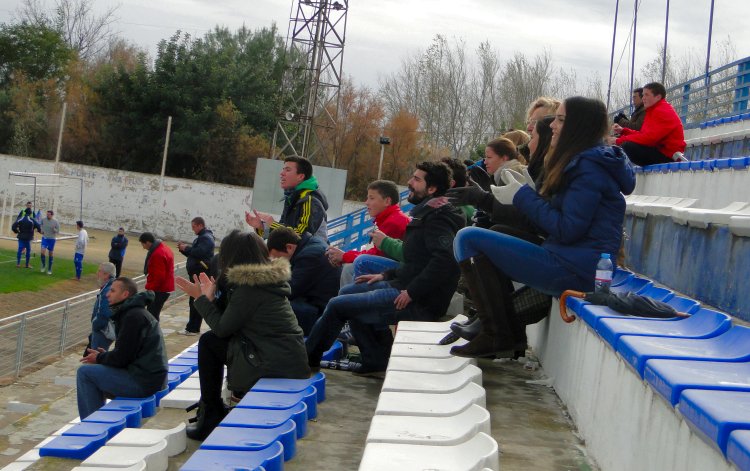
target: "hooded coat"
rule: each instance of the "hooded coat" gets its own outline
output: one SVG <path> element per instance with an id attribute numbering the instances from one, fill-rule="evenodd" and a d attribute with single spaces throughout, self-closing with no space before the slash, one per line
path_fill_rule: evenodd
<path id="1" fill-rule="evenodd" d="M 210 302 L 206 296 L 201 296 L 195 300 L 195 307 L 215 334 L 221 338 L 230 338 L 227 350 L 227 378 L 229 389 L 236 392 L 248 391 L 258 379 L 265 377 L 304 379 L 310 376 L 302 330 L 299 326 L 287 298 L 292 293 L 288 281 L 292 275 L 287 259 L 279 258 L 267 264 L 248 264 L 231 267 L 227 274 L 227 289 L 221 296 L 223 302 Z"/>
<path id="2" fill-rule="evenodd" d="M 623 194 L 630 194 L 634 190 L 636 181 L 633 166 L 621 148 L 602 145 L 590 148 L 573 157 L 564 170 L 564 183 L 560 190 L 549 199 L 541 196 L 526 184 L 514 195 L 513 204 L 534 224 L 548 234 L 543 246 L 567 268 L 591 283 L 592 289 L 597 263 L 602 253 L 609 253 L 614 261 L 618 253 L 622 238 L 622 228 L 626 206 Z"/>

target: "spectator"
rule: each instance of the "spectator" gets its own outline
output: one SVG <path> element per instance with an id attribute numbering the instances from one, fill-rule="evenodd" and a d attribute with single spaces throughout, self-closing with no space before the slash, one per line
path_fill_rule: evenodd
<path id="1" fill-rule="evenodd" d="M 409 219 L 400 209 L 400 196 L 396 183 L 386 180 L 377 180 L 370 183 L 367 190 L 367 197 L 365 202 L 368 214 L 373 220 L 374 226 L 388 235 L 397 239 L 403 239 Z M 345 252 L 335 247 L 330 247 L 326 253 L 332 265 L 338 265 L 345 264 L 342 271 L 341 286 L 352 283 L 355 277 L 365 273 L 378 273 L 398 266 L 398 262 L 384 256 L 383 252 L 375 247 L 362 251 L 352 250 Z"/>
<path id="2" fill-rule="evenodd" d="M 305 233 L 300 236 L 290 228 L 281 227 L 271 232 L 267 242 L 267 246 L 271 257 L 276 258 L 280 257 L 289 260 L 291 267 L 291 279 L 289 283 L 291 288 L 290 303 L 299 324 L 305 335 L 309 335 L 312 326 L 319 317 L 330 299 L 338 294 L 341 275 L 341 267 L 330 264 L 326 252 L 328 248 L 326 242 L 315 236 Z"/>
<path id="3" fill-rule="evenodd" d="M 53 217 L 55 213 L 51 210 L 46 211 L 46 218 L 41 221 L 41 231 L 42 235 L 41 244 L 41 253 L 40 257 L 41 261 L 41 270 L 42 274 L 45 270 L 47 251 L 49 254 L 49 262 L 46 268 L 48 276 L 52 274 L 53 255 L 56 242 L 56 237 L 60 230 L 60 226 L 57 220 Z"/>
<path id="4" fill-rule="evenodd" d="M 147 252 L 144 267 L 144 273 L 146 276 L 146 282 L 145 289 L 154 292 L 154 298 L 148 307 L 148 310 L 154 318 L 158 321 L 163 307 L 170 295 L 174 290 L 174 258 L 172 250 L 160 239 L 155 238 L 153 234 L 148 231 L 140 235 L 139 240 L 142 246 Z"/>
<path id="5" fill-rule="evenodd" d="M 502 133 L 500 137 L 510 140 L 515 146 L 517 150 L 517 158 L 522 164 L 526 164 L 529 155 L 528 150 L 528 143 L 530 140 L 530 134 L 522 130 L 511 130 L 504 133 Z"/>
<path id="6" fill-rule="evenodd" d="M 83 261 L 88 242 L 88 234 L 84 227 L 84 223 L 80 220 L 75 222 L 78 230 L 78 234 L 75 245 L 74 254 L 74 263 L 76 276 L 76 280 L 79 281 L 81 277 L 83 268 Z"/>
<path id="7" fill-rule="evenodd" d="M 411 210 L 412 220 L 407 227 L 403 248 L 404 262 L 396 269 L 380 274 L 363 275 L 357 278 L 357 283 L 345 286 L 340 290 L 340 295 L 330 300 L 323 314 L 314 326 L 306 342 L 309 365 L 318 367 L 323 353 L 330 348 L 345 322 L 349 322 L 362 356 L 362 364 L 353 370 L 356 375 L 382 376 L 387 364 L 392 342 L 389 331 L 377 330 L 381 326 L 393 324 L 403 319 L 435 320 L 445 314 L 458 282 L 459 272 L 452 254 L 452 241 L 459 228 L 463 227 L 465 219 L 462 213 L 442 198 L 449 187 L 452 176 L 450 168 L 444 163 L 427 161 L 418 164 L 409 182 L 409 202 L 417 205 Z M 389 339 L 377 338 L 375 334 L 387 332 Z"/>
<path id="8" fill-rule="evenodd" d="M 263 241 L 254 233 L 245 233 L 235 230 L 222 240 L 219 255 L 220 275 L 216 283 L 203 272 L 195 284 L 178 276 L 177 285 L 190 296 L 196 298 L 195 307 L 211 329 L 200 337 L 198 351 L 201 397 L 196 424 L 188 427 L 187 434 L 191 439 L 204 440 L 226 415 L 221 395 L 224 373 L 223 365 L 227 365 L 228 387 L 235 398 L 241 397 L 262 377 L 294 378 L 301 379 L 310 377 L 310 370 L 307 365 L 302 333 L 287 299 L 291 292 L 288 282 L 290 275 L 289 262 L 282 257 L 271 261 Z"/>
<path id="9" fill-rule="evenodd" d="M 530 104 L 527 110 L 526 131 L 531 134 L 538 120 L 549 115 L 554 115 L 561 102 L 554 98 L 541 96 L 537 98 L 535 101 Z"/>
<path id="10" fill-rule="evenodd" d="M 451 184 L 451 188 L 462 188 L 467 186 L 467 167 L 457 159 L 446 157 L 441 159 L 441 162 L 446 163 L 451 168 L 453 176 Z M 457 207 L 464 213 L 466 220 L 466 225 L 471 225 L 475 214 L 475 208 L 471 205 L 461 205 Z"/>
<path id="11" fill-rule="evenodd" d="M 640 166 L 671 162 L 678 160 L 686 145 L 684 139 L 683 124 L 673 108 L 665 99 L 666 91 L 663 85 L 659 83 L 653 82 L 643 86 L 643 105 L 646 111 L 643 123 L 639 131 L 613 125 L 613 131 L 620 134 L 618 138 L 611 137 L 609 143 L 620 145 L 633 163 Z"/>
<path id="12" fill-rule="evenodd" d="M 206 228 L 205 220 L 201 217 L 194 217 L 191 222 L 191 229 L 196 236 L 191 245 L 181 241 L 177 245 L 178 250 L 187 257 L 186 269 L 190 280 L 194 280 L 195 276 L 209 271 L 209 265 L 214 253 L 215 243 L 215 239 L 212 231 Z M 194 306 L 194 298 L 190 296 L 189 303 L 189 320 L 184 330 L 177 333 L 188 336 L 194 336 L 199 334 L 202 321 L 201 317 Z"/>
<path id="13" fill-rule="evenodd" d="M 128 244 L 129 241 L 125 235 L 125 231 L 123 227 L 119 227 L 116 235 L 111 239 L 111 248 L 108 255 L 109 261 L 111 263 L 115 266 L 116 272 L 116 277 L 120 277 L 122 265 Z"/>
<path id="14" fill-rule="evenodd" d="M 118 278 L 112 284 L 107 297 L 113 313 L 112 318 L 115 324 L 116 338 L 115 348 L 108 352 L 103 349 L 88 349 L 88 354 L 79 361 L 84 364 L 77 370 L 77 393 L 79 416 L 84 419 L 104 405 L 106 396 L 139 398 L 148 397 L 165 388 L 168 368 L 166 350 L 162 333 L 157 321 L 146 311 L 145 307 L 152 298 L 152 293 L 146 292 L 138 293 L 136 284 L 130 278 Z"/>
<path id="15" fill-rule="evenodd" d="M 115 335 L 114 324 L 111 320 L 112 314 L 107 296 L 115 279 L 116 268 L 111 262 L 105 262 L 100 264 L 96 275 L 100 290 L 96 298 L 91 318 L 92 329 L 88 337 L 88 343 L 84 353 L 84 358 L 88 353 L 89 348 L 97 351 L 101 348 L 106 351 L 115 339 Z"/>
<path id="16" fill-rule="evenodd" d="M 34 230 L 40 231 L 41 229 L 37 222 L 32 217 L 32 209 L 26 208 L 23 212 L 23 216 L 15 221 L 10 228 L 16 235 L 18 241 L 17 260 L 17 268 L 20 268 L 21 260 L 21 255 L 25 250 L 25 268 L 33 268 L 30 266 L 31 242 L 34 238 Z"/>
<path id="17" fill-rule="evenodd" d="M 516 320 L 511 299 L 508 280 L 514 280 L 550 295 L 558 296 L 566 289 L 593 291 L 596 265 L 601 253 L 617 254 L 620 246 L 625 206 L 623 194 L 630 194 L 635 186 L 634 170 L 620 148 L 601 145 L 608 128 L 606 109 L 601 101 L 579 97 L 566 99 L 558 109 L 552 127 L 554 149 L 545 162 L 544 182 L 539 192 L 535 191 L 533 182 L 517 174 L 505 173 L 506 186 L 492 189 L 496 197 L 503 204 L 512 204 L 549 235 L 541 246 L 504 234 L 477 228 L 466 228 L 459 232 L 454 243 L 455 253 L 482 322 L 482 332 L 467 345 L 451 348 L 453 354 L 466 357 L 509 356 L 515 351 L 526 347 L 525 327 Z"/>
<path id="18" fill-rule="evenodd" d="M 285 196 L 283 210 L 279 221 L 277 223 L 271 215 L 254 210 L 252 215 L 246 211 L 246 222 L 261 235 L 267 237 L 269 231 L 282 226 L 290 227 L 300 235 L 307 232 L 317 236 L 327 242 L 327 215 L 328 203 L 326 197 L 319 189 L 317 180 L 313 173 L 312 164 L 306 158 L 294 156 L 286 157 L 280 176 L 280 184 Z"/>
<path id="19" fill-rule="evenodd" d="M 643 94 L 643 88 L 636 88 L 632 94 L 632 102 L 634 106 L 634 110 L 629 120 L 623 113 L 619 113 L 614 119 L 614 123 L 618 124 L 621 128 L 628 128 L 636 131 L 640 130 L 644 121 L 646 109 L 644 107 L 642 98 Z"/>
<path id="20" fill-rule="evenodd" d="M 27 201 L 25 207 L 26 208 L 21 209 L 19 213 L 16 218 L 16 220 L 18 220 L 26 216 L 26 213 L 28 209 L 28 214 L 33 218 L 33 205 L 31 201 Z"/>
<path id="21" fill-rule="evenodd" d="M 555 116 L 544 116 L 536 122 L 531 134 L 531 139 L 528 145 L 530 153 L 527 170 L 532 178 L 541 186 L 541 182 L 540 178 L 543 178 L 543 173 L 544 161 L 546 156 L 550 150 L 550 145 L 552 137 L 552 131 L 550 126 Z"/>

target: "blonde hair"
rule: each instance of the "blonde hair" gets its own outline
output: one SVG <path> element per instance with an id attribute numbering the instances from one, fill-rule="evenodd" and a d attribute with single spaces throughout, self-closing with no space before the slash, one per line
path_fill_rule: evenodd
<path id="1" fill-rule="evenodd" d="M 545 115 L 550 115 L 555 114 L 562 101 L 551 97 L 543 96 L 539 97 L 530 104 L 527 110 L 526 116 L 528 120 L 535 111 L 540 108 L 544 108 Z"/>
<path id="2" fill-rule="evenodd" d="M 530 141 L 530 137 L 525 131 L 521 130 L 512 130 L 502 134 L 500 137 L 508 139 L 515 144 L 516 147 L 526 144 Z"/>

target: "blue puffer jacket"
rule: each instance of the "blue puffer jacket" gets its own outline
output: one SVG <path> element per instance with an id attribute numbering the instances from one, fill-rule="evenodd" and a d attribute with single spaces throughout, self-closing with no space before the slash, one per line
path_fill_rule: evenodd
<path id="1" fill-rule="evenodd" d="M 634 190 L 636 182 L 634 168 L 621 148 L 602 145 L 588 149 L 572 158 L 564 171 L 564 182 L 562 188 L 549 200 L 542 197 L 528 186 L 522 187 L 515 195 L 513 204 L 536 225 L 549 235 L 542 245 L 560 260 L 562 264 L 585 280 L 589 280 L 592 290 L 597 261 L 602 253 L 609 253 L 614 261 L 621 245 L 622 228 L 626 205 L 623 194 L 629 194 Z"/>

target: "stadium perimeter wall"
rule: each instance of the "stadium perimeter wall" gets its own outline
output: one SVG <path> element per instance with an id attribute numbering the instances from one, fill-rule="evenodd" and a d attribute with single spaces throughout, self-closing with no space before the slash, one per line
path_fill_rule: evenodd
<path id="1" fill-rule="evenodd" d="M 156 175 L 68 163 L 60 163 L 57 173 L 67 176 L 81 177 L 83 181 L 83 219 L 87 227 L 115 231 L 120 226 L 133 233 L 152 231 L 159 237 L 175 240 L 192 240 L 194 236 L 190 229 L 190 220 L 197 215 L 203 217 L 219 239 L 233 229 L 247 229 L 243 213 L 253 205 L 253 188 L 168 177 L 164 177 L 163 198 L 160 205 L 160 176 Z M 62 224 L 73 224 L 79 217 L 79 196 L 80 188 L 78 182 L 66 179 L 63 186 L 56 188 L 43 187 L 36 190 L 39 209 L 46 210 L 52 205 L 53 192 L 58 202 L 56 215 Z M 14 182 L 22 181 L 19 177 L 9 178 L 9 172 L 55 173 L 55 165 L 53 161 L 0 154 L 0 206 L 5 196 L 9 205 L 14 191 Z M 9 233 L 8 215 L 15 215 L 32 196 L 33 188 L 29 186 L 21 187 L 15 186 L 15 207 L 6 209 L 5 236 Z M 345 200 L 336 212 L 346 213 L 362 207 L 362 203 Z M 329 214 L 329 218 L 340 214 Z"/>

